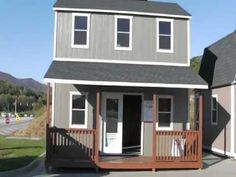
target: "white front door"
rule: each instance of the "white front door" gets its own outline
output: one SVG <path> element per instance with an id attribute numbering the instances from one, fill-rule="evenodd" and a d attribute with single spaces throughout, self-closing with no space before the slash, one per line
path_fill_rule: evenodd
<path id="1" fill-rule="evenodd" d="M 102 134 L 103 142 L 103 153 L 120 154 L 122 153 L 122 132 L 123 104 L 123 95 L 119 93 L 102 93 L 102 118 L 103 136 Z"/>

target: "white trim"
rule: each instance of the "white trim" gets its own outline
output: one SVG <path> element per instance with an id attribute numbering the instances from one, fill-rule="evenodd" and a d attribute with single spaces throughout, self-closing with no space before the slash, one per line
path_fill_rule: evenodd
<path id="1" fill-rule="evenodd" d="M 156 51 L 162 53 L 174 53 L 174 21 L 173 19 L 157 18 L 156 21 L 156 28 L 157 26 L 156 31 Z M 171 38 L 170 45 L 170 49 L 160 49 L 159 42 L 160 33 L 159 28 L 159 23 L 162 22 L 170 22 L 170 29 L 171 27 L 170 32 L 171 32 L 170 37 Z"/>
<path id="2" fill-rule="evenodd" d="M 62 8 L 54 7 L 53 10 L 56 11 L 72 11 L 89 12 L 98 12 L 107 13 L 124 14 L 129 14 L 138 15 L 155 16 L 165 17 L 180 18 L 189 19 L 193 18 L 191 16 L 177 15 L 166 14 L 158 13 L 139 12 L 133 11 L 129 11 L 115 10 L 111 10 L 95 9 L 89 9 L 73 8 Z"/>
<path id="3" fill-rule="evenodd" d="M 231 99 L 231 153 L 234 157 L 235 158 L 236 158 L 235 145 L 235 127 L 236 129 L 235 124 L 235 86 L 233 83 L 231 86 L 231 97 L 230 95 Z"/>
<path id="4" fill-rule="evenodd" d="M 170 120 L 170 126 L 168 127 L 159 127 L 159 120 L 157 121 L 156 126 L 156 130 L 173 130 L 173 119 L 174 109 L 173 111 L 174 107 L 173 109 L 174 105 L 174 96 L 172 95 L 157 95 L 157 106 L 159 106 L 159 99 L 166 98 L 171 100 L 171 111 L 169 112 L 165 112 L 168 113 L 172 114 L 171 115 Z M 159 107 L 157 107 L 157 116 L 159 113 Z M 164 112 L 160 112 L 162 113 L 166 113 Z"/>
<path id="5" fill-rule="evenodd" d="M 204 89 L 208 89 L 208 86 L 206 85 L 200 85 L 182 84 L 174 84 L 156 83 L 148 83 L 130 82 L 124 82 L 102 81 L 98 81 L 80 80 L 58 79 L 44 78 L 44 82 L 60 83 L 67 84 L 71 84 L 88 85 L 92 85 L 109 86 L 128 86 L 137 87 L 153 87 L 170 88 L 187 88 Z"/>
<path id="6" fill-rule="evenodd" d="M 211 125 L 217 126 L 218 124 L 218 96 L 219 95 L 215 94 L 211 96 Z M 213 111 L 216 111 L 216 122 L 213 122 L 213 113 L 212 115 L 213 109 L 213 98 L 216 98 L 216 110 Z"/>
<path id="7" fill-rule="evenodd" d="M 54 32 L 53 47 L 53 58 L 56 58 L 56 47 L 57 33 L 57 21 L 58 13 L 59 12 L 55 11 L 54 26 Z"/>
<path id="8" fill-rule="evenodd" d="M 189 64 L 187 63 L 182 63 L 160 62 L 150 62 L 140 61 L 136 61 L 124 60 L 126 61 L 118 60 L 101 59 L 100 59 L 80 58 L 54 58 L 54 61 L 60 61 L 81 62 L 87 62 L 104 63 L 110 63 L 127 64 L 144 65 L 153 65 L 170 66 L 174 66 L 189 67 Z"/>
<path id="9" fill-rule="evenodd" d="M 191 39 L 191 33 L 190 24 L 190 20 L 188 20 L 187 23 L 187 60 L 188 66 L 190 66 L 191 52 L 191 42 L 189 41 L 191 41 L 190 37 Z"/>
<path id="10" fill-rule="evenodd" d="M 86 130 L 88 123 L 88 99 L 87 101 L 88 97 L 88 93 L 84 92 L 74 91 L 70 91 L 70 93 L 69 91 L 70 97 L 69 102 L 70 100 L 69 107 L 69 127 L 72 128 L 85 128 Z M 85 110 L 84 108 L 85 116 L 85 124 L 83 125 L 79 124 L 73 125 L 72 122 L 72 96 L 74 95 L 84 95 L 85 97 Z"/>
<path id="11" fill-rule="evenodd" d="M 133 17 L 131 16 L 127 16 L 115 15 L 115 19 L 114 22 L 115 20 L 114 37 L 114 49 L 117 50 L 125 50 L 132 51 L 132 23 L 133 19 L 132 21 Z M 129 47 L 121 47 L 117 46 L 117 33 L 118 35 L 117 26 L 118 19 L 129 19 L 129 29 L 130 27 L 129 36 Z"/>
<path id="12" fill-rule="evenodd" d="M 72 13 L 72 21 L 71 36 L 71 48 L 89 48 L 90 31 L 90 14 L 82 13 Z M 74 26 L 75 18 L 76 16 L 85 17 L 87 17 L 87 28 L 86 33 L 87 31 L 86 36 L 87 34 L 86 39 L 86 45 L 82 45 L 74 44 L 74 33 L 75 31 Z"/>
<path id="13" fill-rule="evenodd" d="M 205 145 L 203 145 L 203 149 L 209 150 L 216 153 L 217 154 L 225 155 L 231 157 L 232 157 L 232 154 L 230 152 L 222 150 L 217 148 L 211 147 L 209 147 Z"/>
<path id="14" fill-rule="evenodd" d="M 55 124 L 54 120 L 55 122 L 55 111 L 54 113 L 55 109 L 55 83 L 52 83 L 52 115 L 51 126 L 53 127 Z"/>

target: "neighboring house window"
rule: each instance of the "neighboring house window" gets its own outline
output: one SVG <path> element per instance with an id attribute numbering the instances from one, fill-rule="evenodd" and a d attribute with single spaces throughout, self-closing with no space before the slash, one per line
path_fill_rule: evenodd
<path id="1" fill-rule="evenodd" d="M 87 99 L 87 94 L 78 92 L 70 92 L 70 127 L 73 128 L 87 128 L 87 104 L 88 106 Z"/>
<path id="2" fill-rule="evenodd" d="M 88 48 L 89 46 L 89 33 L 90 15 L 88 14 L 72 14 L 72 47 L 83 48 Z"/>
<path id="3" fill-rule="evenodd" d="M 217 95 L 212 95 L 211 102 L 211 124 L 213 125 L 217 125 L 218 123 L 218 99 Z"/>
<path id="4" fill-rule="evenodd" d="M 171 96 L 158 96 L 158 107 L 157 111 L 158 111 L 157 129 L 160 130 L 172 130 L 173 128 L 173 97 Z"/>
<path id="5" fill-rule="evenodd" d="M 132 17 L 128 16 L 115 16 L 115 49 L 118 50 L 132 50 Z"/>
<path id="6" fill-rule="evenodd" d="M 174 38 L 173 31 L 173 20 L 171 19 L 157 19 L 157 52 L 161 52 L 172 53 L 173 51 L 173 42 Z"/>

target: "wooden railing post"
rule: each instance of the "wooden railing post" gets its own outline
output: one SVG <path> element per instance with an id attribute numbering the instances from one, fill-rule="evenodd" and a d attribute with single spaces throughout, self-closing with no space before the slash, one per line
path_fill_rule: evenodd
<path id="1" fill-rule="evenodd" d="M 199 128 L 198 133 L 199 131 L 198 142 L 198 157 L 200 164 L 201 162 L 201 167 L 199 168 L 202 168 L 202 138 L 203 122 L 203 97 L 202 94 L 199 98 Z"/>
<path id="2" fill-rule="evenodd" d="M 100 138 L 99 134 L 100 130 L 99 132 L 100 128 L 100 93 L 98 90 L 96 93 L 96 123 L 95 138 L 95 162 L 99 162 L 99 141 L 100 143 L 99 136 Z"/>
<path id="3" fill-rule="evenodd" d="M 157 137 L 156 130 L 157 114 L 157 96 L 155 93 L 153 96 L 152 114 L 153 124 L 153 141 L 152 152 L 153 150 L 152 155 L 154 163 L 155 162 L 157 158 L 156 156 L 157 152 L 156 153 L 157 149 L 156 148 L 157 144 L 156 146 Z"/>

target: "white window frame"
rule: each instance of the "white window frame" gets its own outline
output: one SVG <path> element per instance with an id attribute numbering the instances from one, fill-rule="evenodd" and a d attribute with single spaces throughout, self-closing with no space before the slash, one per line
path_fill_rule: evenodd
<path id="1" fill-rule="evenodd" d="M 132 49 L 132 26 L 133 16 L 127 16 L 119 15 L 115 15 L 115 25 L 114 40 L 115 38 L 114 43 L 114 49 L 117 50 L 126 50 L 131 51 Z M 117 44 L 117 33 L 118 35 L 117 27 L 118 19 L 129 19 L 130 23 L 129 39 L 129 47 L 118 47 Z M 123 32 L 123 33 L 128 34 L 127 32 Z"/>
<path id="2" fill-rule="evenodd" d="M 158 119 L 159 117 L 159 113 L 171 113 L 170 122 L 170 126 L 166 127 L 159 127 L 159 119 L 157 121 L 156 126 L 156 130 L 173 130 L 173 111 L 174 113 L 173 109 L 174 97 L 171 95 L 158 95 L 157 98 L 157 113 Z M 161 98 L 166 98 L 171 100 L 171 112 L 159 112 L 159 99 L 163 99 Z"/>
<path id="3" fill-rule="evenodd" d="M 157 37 L 156 35 L 156 40 L 157 52 L 164 53 L 173 53 L 174 51 L 174 21 L 173 19 L 157 18 L 156 21 L 156 27 L 157 27 L 156 31 Z M 170 38 L 171 38 L 170 43 L 170 49 L 160 49 L 159 42 L 160 33 L 159 30 L 159 22 L 170 22 L 170 26 L 171 30 L 170 28 L 171 33 Z M 168 36 L 170 35 L 165 35 Z"/>
<path id="4" fill-rule="evenodd" d="M 71 38 L 71 47 L 74 48 L 89 48 L 90 30 L 90 14 L 84 13 L 72 13 L 72 23 Z M 78 30 L 81 31 L 87 31 L 86 42 L 86 44 L 84 45 L 74 44 L 74 33 L 76 30 L 74 29 L 75 19 L 76 16 L 85 17 L 87 17 L 87 30 Z"/>
<path id="5" fill-rule="evenodd" d="M 84 92 L 83 93 L 76 91 L 78 92 L 71 91 L 70 94 L 70 100 L 69 115 L 69 128 L 82 128 L 86 129 L 88 124 L 88 104 L 87 97 L 88 99 L 88 94 Z M 85 120 L 84 122 L 86 123 L 82 124 L 72 124 L 72 101 L 73 95 L 84 95 L 85 97 L 85 109 L 76 109 L 76 110 L 80 111 L 84 110 L 85 112 Z"/>
<path id="6" fill-rule="evenodd" d="M 212 95 L 211 97 L 211 125 L 218 125 L 218 95 Z M 213 109 L 213 98 L 216 98 L 216 109 Z M 216 122 L 213 122 L 213 113 L 212 112 L 215 111 L 216 111 Z"/>

